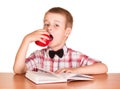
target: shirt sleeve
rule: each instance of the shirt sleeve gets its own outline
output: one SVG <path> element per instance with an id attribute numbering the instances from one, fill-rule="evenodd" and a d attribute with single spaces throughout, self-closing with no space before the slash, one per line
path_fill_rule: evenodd
<path id="1" fill-rule="evenodd" d="M 101 61 L 91 58 L 85 55 L 82 55 L 81 64 L 81 66 L 84 66 L 91 65 L 96 63 L 101 62 Z"/>
<path id="2" fill-rule="evenodd" d="M 30 55 L 28 58 L 27 57 L 25 62 L 28 70 L 36 70 L 37 69 L 39 65 L 38 66 L 39 62 L 39 58 L 36 56 L 36 52 L 38 51 L 36 51 L 31 54 Z"/>

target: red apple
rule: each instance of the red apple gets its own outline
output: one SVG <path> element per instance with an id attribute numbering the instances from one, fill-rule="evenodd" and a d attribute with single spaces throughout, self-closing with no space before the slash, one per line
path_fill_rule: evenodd
<path id="1" fill-rule="evenodd" d="M 39 41 L 35 41 L 36 44 L 43 47 L 48 45 L 50 41 L 50 36 L 51 35 L 42 34 L 48 37 L 49 39 L 41 38 L 45 43 L 43 43 Z"/>

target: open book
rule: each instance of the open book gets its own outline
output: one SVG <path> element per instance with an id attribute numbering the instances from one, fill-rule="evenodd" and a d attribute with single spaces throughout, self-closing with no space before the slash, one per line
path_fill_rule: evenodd
<path id="1" fill-rule="evenodd" d="M 53 72 L 48 71 L 41 69 L 40 68 L 37 72 L 33 71 L 27 71 L 25 75 L 25 77 L 32 81 L 33 82 L 37 84 L 46 83 L 53 83 L 62 82 L 66 82 L 80 80 L 93 80 L 93 77 L 91 76 L 78 74 L 68 73 L 63 73 L 57 74 Z"/>

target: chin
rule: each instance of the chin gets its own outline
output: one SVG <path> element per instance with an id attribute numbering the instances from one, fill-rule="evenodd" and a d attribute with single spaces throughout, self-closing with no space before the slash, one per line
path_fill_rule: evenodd
<path id="1" fill-rule="evenodd" d="M 51 48 L 56 48 L 58 46 L 52 43 L 51 43 L 47 46 Z"/>
<path id="2" fill-rule="evenodd" d="M 49 43 L 48 46 L 49 47 L 51 48 L 55 46 L 51 43 Z"/>

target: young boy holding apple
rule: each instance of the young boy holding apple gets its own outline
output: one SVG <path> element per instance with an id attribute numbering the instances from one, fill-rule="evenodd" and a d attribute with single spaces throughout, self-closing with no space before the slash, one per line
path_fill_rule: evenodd
<path id="1" fill-rule="evenodd" d="M 103 63 L 94 59 L 91 58 L 86 55 L 67 47 L 66 44 L 65 44 L 68 37 L 71 32 L 73 23 L 73 18 L 70 12 L 63 8 L 59 7 L 53 7 L 46 12 L 44 18 L 44 24 L 43 29 L 39 29 L 34 31 L 31 33 L 27 34 L 24 38 L 18 51 L 16 55 L 16 56 L 13 69 L 15 73 L 20 74 L 24 73 L 28 70 L 32 70 L 35 71 L 40 68 L 57 73 L 68 72 L 72 73 L 89 74 L 97 74 L 106 73 L 107 71 L 107 66 Z M 47 47 L 40 50 L 37 50 L 32 53 L 31 54 L 27 59 L 26 57 L 27 51 L 30 43 L 31 43 L 34 42 L 42 47 L 47 45 Z"/>

